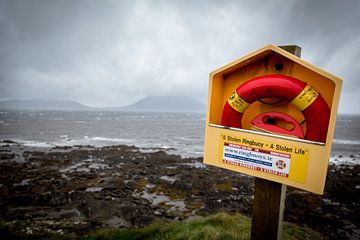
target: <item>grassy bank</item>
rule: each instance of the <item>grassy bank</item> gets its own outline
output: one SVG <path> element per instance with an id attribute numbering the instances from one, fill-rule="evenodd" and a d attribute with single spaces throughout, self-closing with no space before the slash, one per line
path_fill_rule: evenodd
<path id="1" fill-rule="evenodd" d="M 240 214 L 230 214 L 220 213 L 211 216 L 175 223 L 165 225 L 155 224 L 143 228 L 129 229 L 100 229 L 86 236 L 79 238 L 85 240 L 145 240 L 178 240 L 182 239 L 203 240 L 235 240 L 250 239 L 251 219 Z M 26 240 L 35 239 L 55 239 L 57 240 L 77 238 L 73 235 L 48 233 L 44 234 L 26 235 L 24 233 L 14 232 L 15 226 L 9 223 L 0 223 L 0 239 L 22 239 Z M 303 228 L 292 224 L 284 223 L 283 240 L 308 239 L 323 239 L 320 234 L 308 228 Z"/>
<path id="2" fill-rule="evenodd" d="M 164 240 L 196 239 L 207 240 L 229 240 L 233 239 L 239 240 L 244 239 L 250 239 L 251 219 L 242 215 L 238 214 L 231 215 L 222 213 L 194 220 L 181 222 L 168 225 L 151 225 L 144 228 L 121 230 L 99 230 L 85 238 L 87 240 L 113 240 L 117 239 L 134 240 L 146 239 L 151 240 L 159 239 Z M 322 236 L 318 233 L 308 228 L 304 228 L 288 223 L 284 223 L 283 240 L 308 239 L 322 239 Z"/>

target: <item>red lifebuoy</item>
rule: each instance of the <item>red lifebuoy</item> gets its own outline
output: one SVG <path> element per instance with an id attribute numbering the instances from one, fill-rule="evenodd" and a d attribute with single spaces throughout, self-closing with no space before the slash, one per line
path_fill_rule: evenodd
<path id="1" fill-rule="evenodd" d="M 275 112 L 265 112 L 261 114 L 254 118 L 251 122 L 253 130 L 270 133 L 277 133 L 286 136 L 291 136 L 299 138 L 304 140 L 304 134 L 299 123 L 293 118 L 289 115 L 285 113 L 281 112 Z M 283 126 L 279 126 L 282 124 Z"/>
<path id="2" fill-rule="evenodd" d="M 237 128 L 242 128 L 241 120 L 242 120 L 243 113 L 248 106 L 258 100 L 265 98 L 279 98 L 288 101 L 297 106 L 304 116 L 306 124 L 306 130 L 305 139 L 313 141 L 324 142 L 326 141 L 328 127 L 330 115 L 330 110 L 326 102 L 318 92 L 304 82 L 292 77 L 280 75 L 268 75 L 254 78 L 244 83 L 237 88 L 229 98 L 223 109 L 222 118 L 222 125 Z"/>

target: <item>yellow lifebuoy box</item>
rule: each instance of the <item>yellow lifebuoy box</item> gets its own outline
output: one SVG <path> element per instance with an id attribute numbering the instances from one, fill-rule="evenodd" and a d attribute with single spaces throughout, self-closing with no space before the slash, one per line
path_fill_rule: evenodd
<path id="1" fill-rule="evenodd" d="M 325 183 L 336 119 L 342 80 L 327 72 L 274 45 L 267 45 L 217 70 L 213 71 L 210 75 L 204 149 L 204 163 L 258 177 L 317 193 L 322 194 Z"/>

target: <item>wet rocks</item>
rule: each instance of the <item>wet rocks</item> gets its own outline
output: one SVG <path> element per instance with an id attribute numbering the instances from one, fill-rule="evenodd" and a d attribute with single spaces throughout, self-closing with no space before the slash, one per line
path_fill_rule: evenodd
<path id="1" fill-rule="evenodd" d="M 205 215 L 222 211 L 229 212 L 239 212 L 250 215 L 252 207 L 253 178 L 240 174 L 204 165 L 201 158 L 194 159 L 190 158 L 183 159 L 179 156 L 168 154 L 162 151 L 147 151 L 131 146 L 112 146 L 97 148 L 86 146 L 55 148 L 42 151 L 31 148 L 20 149 L 19 145 L 13 144 L 8 146 L 1 146 L 0 169 L 0 220 L 8 222 L 16 221 L 14 231 L 27 232 L 55 231 L 60 230 L 64 233 L 80 235 L 97 228 L 106 227 L 127 228 L 147 225 L 153 222 L 181 220 L 198 215 Z M 289 187 L 286 203 L 285 220 L 310 227 L 325 234 L 329 238 L 335 238 L 346 232 L 352 236 L 357 233 L 359 224 L 357 211 L 359 207 L 359 165 L 337 166 L 331 165 L 324 197 L 295 189 Z M 24 159 L 24 161 L 12 161 L 15 153 Z"/>

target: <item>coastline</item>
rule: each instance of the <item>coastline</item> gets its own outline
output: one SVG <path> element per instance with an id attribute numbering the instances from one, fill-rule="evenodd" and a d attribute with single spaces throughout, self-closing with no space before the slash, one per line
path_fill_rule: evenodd
<path id="1" fill-rule="evenodd" d="M 57 147 L 49 148 L 27 147 L 12 141 L 1 141 L 0 176 L 0 220 L 14 224 L 13 230 L 29 234 L 48 232 L 71 234 L 76 238 L 98 228 L 123 228 L 140 227 L 156 222 L 171 222 L 221 212 L 238 212 L 250 216 L 252 207 L 253 178 L 248 176 L 208 166 L 202 165 L 202 158 L 183 158 L 177 155 L 171 155 L 159 149 L 145 148 L 123 145 L 117 145 L 100 147 L 86 146 Z M 285 211 L 285 220 L 302 226 L 307 226 L 323 234 L 325 239 L 354 238 L 360 236 L 359 221 L 357 210 L 360 206 L 360 166 L 357 162 L 358 156 L 337 148 L 335 158 L 340 161 L 330 164 L 324 195 L 322 196 L 288 187 Z M 340 160 L 346 158 L 357 160 L 352 164 Z"/>

